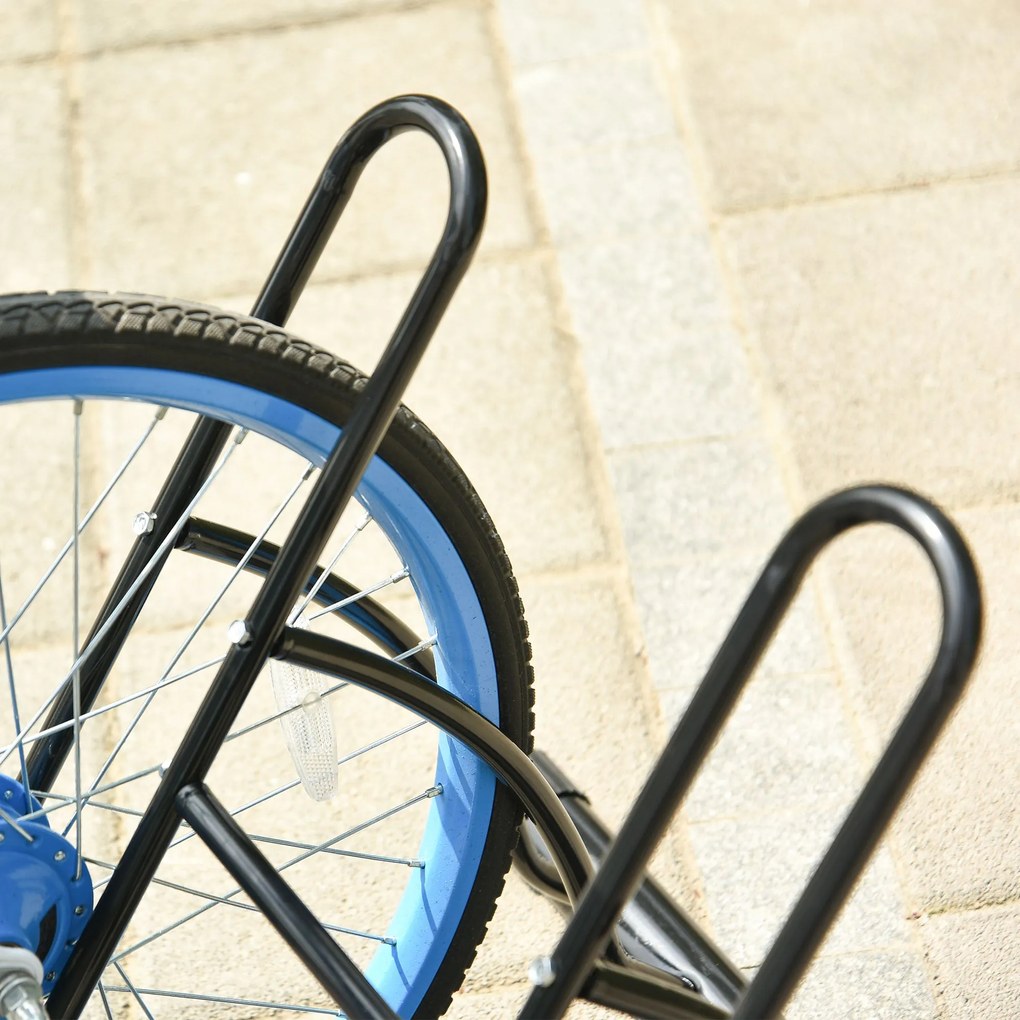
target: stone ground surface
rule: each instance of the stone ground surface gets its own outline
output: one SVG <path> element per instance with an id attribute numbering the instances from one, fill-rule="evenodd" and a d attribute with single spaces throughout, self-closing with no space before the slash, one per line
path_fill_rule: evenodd
<path id="1" fill-rule="evenodd" d="M 260 0 L 198 5 L 179 0 L 8 0 L 0 5 L 0 197 L 8 257 L 0 262 L 0 290 L 94 287 L 202 298 L 245 311 L 334 139 L 363 110 L 394 93 L 431 92 L 458 106 L 477 130 L 489 164 L 490 198 L 486 239 L 407 399 L 458 457 L 489 507 L 517 569 L 534 635 L 539 743 L 618 822 L 781 530 L 818 496 L 858 481 L 894 480 L 929 494 L 959 521 L 980 562 L 987 601 L 986 642 L 974 682 L 789 1008 L 790 1017 L 1007 1018 L 1020 1000 L 1020 740 L 1013 666 L 1020 655 L 1020 409 L 1020 122 L 1020 13 L 1009 0 L 834 3 L 670 0 Z M 812 575 L 660 853 L 661 872 L 742 968 L 754 969 L 927 663 L 935 640 L 936 599 L 927 569 L 907 542 L 880 529 L 840 540 Z M 401 139 L 376 160 L 291 325 L 295 331 L 367 368 L 402 307 L 443 220 L 443 169 L 426 142 Z M 551 946 L 560 922 L 513 877 L 454 1014 L 507 1017 L 526 992 L 526 962 Z"/>

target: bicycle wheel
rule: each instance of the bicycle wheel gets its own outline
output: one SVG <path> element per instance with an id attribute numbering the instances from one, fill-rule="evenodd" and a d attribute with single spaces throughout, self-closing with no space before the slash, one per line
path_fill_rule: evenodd
<path id="1" fill-rule="evenodd" d="M 37 793 L 53 829 L 68 833 L 101 892 L 226 643 L 225 624 L 243 614 L 305 477 L 330 451 L 364 380 L 350 365 L 271 326 L 202 306 L 137 296 L 70 293 L 0 298 L 0 402 L 9 442 L 0 535 L 3 653 L 10 652 L 0 744 L 3 773 L 18 776 L 40 741 L 54 690 L 70 683 L 85 631 L 77 622 L 101 596 L 133 539 L 130 520 L 146 510 L 182 436 L 197 415 L 218 418 L 238 428 L 184 529 L 202 530 L 198 512 L 238 546 L 238 555 L 190 556 L 198 542 L 178 540 L 97 701 L 75 724 L 81 738 L 57 778 Z M 209 784 L 401 1015 L 435 1016 L 445 1011 L 488 924 L 515 843 L 519 809 L 491 771 L 444 734 L 369 694 L 304 676 L 303 703 L 280 706 L 268 677 L 257 686 L 210 773 Z M 403 407 L 323 555 L 341 554 L 303 620 L 349 639 L 353 630 L 396 657 L 435 665 L 435 680 L 493 720 L 520 745 L 530 747 L 532 690 L 527 633 L 515 580 L 492 523 L 462 472 L 435 437 Z M 292 963 L 263 919 L 222 878 L 223 872 L 186 829 L 178 834 L 99 987 L 98 1016 L 118 1008 L 150 1015 L 293 1015 L 294 1009 L 336 1014 L 315 984 Z M 292 754 L 304 738 L 320 757 Z"/>

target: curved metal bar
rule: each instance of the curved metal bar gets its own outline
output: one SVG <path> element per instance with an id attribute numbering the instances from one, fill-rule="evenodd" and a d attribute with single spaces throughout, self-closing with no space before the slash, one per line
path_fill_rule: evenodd
<path id="1" fill-rule="evenodd" d="M 356 683 L 390 699 L 435 723 L 478 755 L 512 789 L 547 840 L 569 898 L 575 904 L 593 869 L 582 839 L 554 790 L 525 752 L 490 721 L 456 697 L 410 669 L 364 649 L 312 631 L 287 627 L 272 654 L 290 663 Z"/>
<path id="2" fill-rule="evenodd" d="M 647 862 L 815 557 L 834 537 L 860 524 L 884 521 L 914 536 L 933 564 L 943 600 L 943 627 L 937 654 L 925 680 L 874 771 L 736 1010 L 737 1018 L 774 1017 L 799 979 L 959 696 L 975 660 L 980 640 L 982 616 L 979 584 L 973 561 L 960 534 L 941 511 L 912 492 L 885 486 L 863 486 L 835 494 L 809 510 L 790 529 L 771 556 L 644 787 L 551 958 L 551 983 L 533 990 L 520 1017 L 558 1018 L 581 990 L 622 909 L 641 878 Z"/>
<path id="3" fill-rule="evenodd" d="M 370 596 L 333 611 L 337 615 L 393 656 L 403 655 L 420 643 L 420 636 L 379 602 Z M 235 567 L 242 561 L 254 540 L 254 536 L 212 521 L 191 517 L 182 532 L 176 548 L 208 559 Z M 320 585 L 314 601 L 325 608 L 356 593 L 357 587 L 335 573 L 331 573 Z M 244 570 L 263 577 L 268 573 L 279 554 L 279 545 L 263 540 L 248 560 Z M 431 649 L 425 649 L 403 659 L 410 668 L 435 681 L 435 662 Z M 324 569 L 317 565 L 303 587 L 302 594 L 306 595 L 319 580 Z"/>
<path id="4" fill-rule="evenodd" d="M 461 115 L 444 101 L 429 96 L 411 95 L 390 99 L 367 112 L 343 135 L 328 160 L 254 306 L 251 314 L 278 325 L 284 326 L 370 158 L 393 136 L 417 128 L 434 137 L 444 155 L 450 175 L 450 207 L 444 231 L 430 266 L 395 334 L 421 330 L 423 324 L 405 325 L 422 315 L 440 278 L 448 300 L 479 241 L 486 205 L 486 181 L 483 158 L 475 136 Z"/>
<path id="5" fill-rule="evenodd" d="M 478 144 L 465 120 L 445 103 L 425 96 L 392 99 L 368 112 L 340 140 L 298 220 L 255 307 L 254 314 L 284 323 L 370 157 L 396 133 L 420 128 L 436 140 L 446 160 L 451 180 L 450 208 L 440 243 L 374 372 L 365 385 L 351 415 L 244 621 L 245 641 L 230 648 L 153 797 L 51 997 L 51 1011 L 60 1016 L 79 1016 L 158 866 L 180 821 L 175 795 L 185 786 L 202 782 L 285 624 L 287 617 L 396 412 L 403 393 L 477 246 L 484 218 L 486 191 L 484 164 Z"/>

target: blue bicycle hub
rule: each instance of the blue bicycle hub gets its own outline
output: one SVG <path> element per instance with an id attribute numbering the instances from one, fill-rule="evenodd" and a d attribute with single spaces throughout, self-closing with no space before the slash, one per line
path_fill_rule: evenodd
<path id="1" fill-rule="evenodd" d="M 79 867 L 75 847 L 51 829 L 39 803 L 12 777 L 0 774 L 0 944 L 16 945 L 35 953 L 43 963 L 44 977 L 43 990 L 49 993 L 92 913 L 93 903 L 92 880 L 83 862 Z"/>

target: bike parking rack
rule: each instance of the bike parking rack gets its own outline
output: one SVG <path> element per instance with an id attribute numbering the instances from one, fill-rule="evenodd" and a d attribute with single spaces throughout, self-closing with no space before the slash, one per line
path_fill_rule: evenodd
<path id="1" fill-rule="evenodd" d="M 54 1016 L 80 1014 L 182 819 L 189 822 L 349 1016 L 390 1019 L 394 1013 L 203 785 L 213 759 L 265 662 L 272 656 L 362 685 L 419 713 L 476 751 L 521 800 L 555 867 L 558 883 L 545 882 L 551 894 L 570 903 L 573 914 L 558 945 L 533 970 L 534 987 L 520 1017 L 559 1017 L 577 995 L 650 1017 L 772 1017 L 790 995 L 958 698 L 976 657 L 981 631 L 981 603 L 976 571 L 964 542 L 950 521 L 934 506 L 907 490 L 875 485 L 846 490 L 820 502 L 797 521 L 776 548 L 616 837 L 610 842 L 586 808 L 549 783 L 556 766 L 541 757 L 546 773 L 495 725 L 432 682 L 424 658 L 413 669 L 346 643 L 286 625 L 288 611 L 316 573 L 323 543 L 351 498 L 392 419 L 412 375 L 477 246 L 485 213 L 486 187 L 481 151 L 467 123 L 451 107 L 430 97 L 405 96 L 374 107 L 343 136 L 327 163 L 256 303 L 252 316 L 284 326 L 371 155 L 399 132 L 421 129 L 439 143 L 450 173 L 450 209 L 440 244 L 283 547 L 261 547 L 250 568 L 267 576 L 247 616 L 233 632 L 234 642 L 49 999 Z M 933 564 L 943 598 L 943 632 L 933 665 L 898 729 L 750 985 L 658 886 L 644 885 L 647 862 L 813 560 L 830 541 L 852 527 L 871 522 L 888 523 L 913 535 Z M 178 518 L 164 503 L 172 497 L 186 505 L 227 440 L 227 426 L 203 419 L 195 427 L 154 507 L 157 531 L 139 538 L 108 605 L 131 586 L 161 539 L 158 526 Z M 229 562 L 237 547 L 205 521 L 196 523 L 178 545 Z M 82 706 L 94 700 L 123 640 L 115 629 L 84 672 Z M 70 741 L 43 747 L 28 768 L 36 789 L 58 771 Z M 631 897 L 644 904 L 635 939 L 617 935 L 616 923 Z M 639 946 L 654 941 L 676 948 L 670 967 L 653 969 L 661 954 L 641 958 Z M 57 704 L 47 727 L 69 718 L 70 704 Z M 144 586 L 125 622 L 132 623 L 148 594 Z"/>

